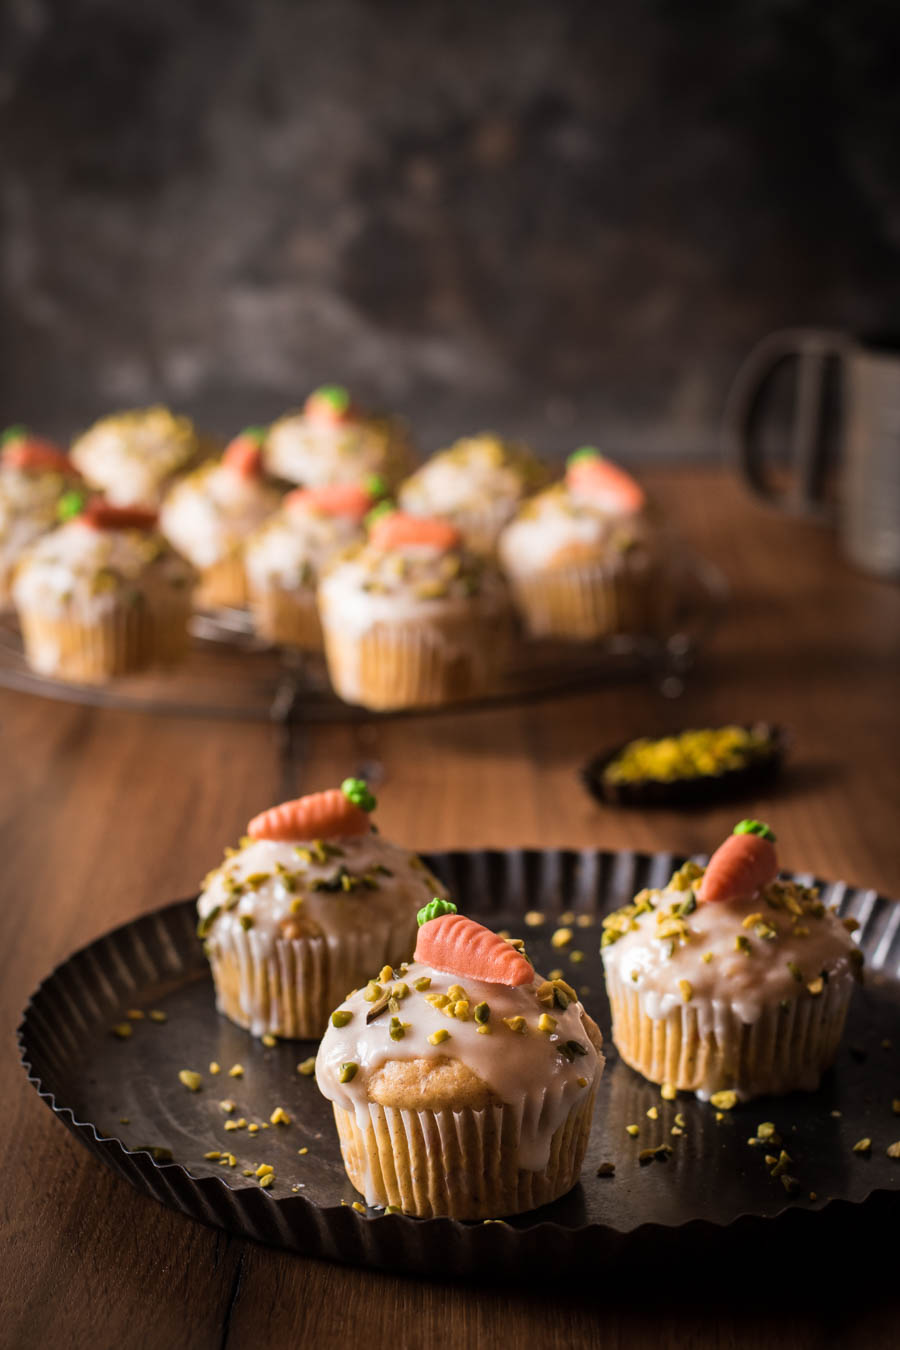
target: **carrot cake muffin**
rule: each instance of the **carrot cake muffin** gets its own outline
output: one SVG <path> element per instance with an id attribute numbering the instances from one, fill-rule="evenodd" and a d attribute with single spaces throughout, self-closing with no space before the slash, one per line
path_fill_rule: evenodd
<path id="1" fill-rule="evenodd" d="M 231 442 L 219 461 L 210 461 L 178 481 L 165 496 L 160 515 L 160 527 L 168 539 L 200 572 L 199 604 L 210 606 L 242 606 L 248 601 L 243 548 L 250 533 L 277 510 L 282 495 L 262 477 L 261 449 L 266 433 L 264 428 L 248 428 Z"/>
<path id="2" fill-rule="evenodd" d="M 544 485 L 548 476 L 544 466 L 527 446 L 486 432 L 458 440 L 450 447 L 436 454 L 402 484 L 399 493 L 399 504 L 408 513 L 446 518 L 458 527 L 467 546 L 479 553 L 494 554 L 499 533 L 512 517 L 523 500 Z"/>
<path id="3" fill-rule="evenodd" d="M 331 1010 L 349 990 L 362 983 L 370 969 L 398 962 L 414 941 L 417 911 L 425 895 L 443 889 L 416 855 L 383 839 L 370 821 L 377 802 L 361 779 L 346 779 L 340 788 L 314 793 L 263 812 L 250 821 L 239 849 L 227 849 L 225 861 L 206 877 L 198 903 L 198 932 L 211 965 L 219 1011 L 257 1036 L 269 1033 L 288 1038 L 319 1037 Z"/>
<path id="4" fill-rule="evenodd" d="M 658 572 L 654 532 L 647 516 L 644 492 L 630 476 L 590 446 L 570 456 L 564 481 L 528 500 L 500 536 L 498 553 L 527 629 L 532 636 L 584 640 L 646 628 L 651 622 Z"/>
<path id="5" fill-rule="evenodd" d="M 613 1019 L 612 1038 L 624 1060 L 651 1081 L 690 1091 L 705 1099 L 724 1093 L 730 1100 L 815 1087 L 836 1053 L 862 955 L 850 936 L 856 921 L 842 920 L 822 903 L 816 888 L 779 879 L 773 831 L 762 822 L 745 819 L 713 855 L 706 868 L 688 861 L 662 890 L 643 890 L 633 902 L 605 918 L 602 954 Z"/>
<path id="6" fill-rule="evenodd" d="M 67 492 L 79 485 L 80 475 L 66 454 L 54 444 L 33 435 L 23 426 L 13 426 L 0 435 L 0 565 L 0 608 L 5 607 L 11 600 L 10 588 L 14 566 L 31 543 L 57 525 L 60 503 Z"/>
<path id="7" fill-rule="evenodd" d="M 447 521 L 411 515 L 387 508 L 371 525 L 367 544 L 326 571 L 318 592 L 329 674 L 336 692 L 346 701 L 377 709 L 431 706 L 492 691 L 507 653 L 508 601 L 502 579 L 490 564 L 464 547 L 458 529 Z"/>
<path id="8" fill-rule="evenodd" d="M 74 441 L 71 450 L 72 459 L 88 483 L 101 491 L 110 504 L 119 506 L 138 505 L 157 507 L 175 475 L 192 467 L 201 451 L 200 442 L 192 422 L 186 416 L 177 416 L 161 405 L 148 408 L 112 414 L 101 419 Z"/>
<path id="9" fill-rule="evenodd" d="M 391 488 L 409 471 L 412 451 L 405 426 L 398 418 L 366 414 L 354 403 L 345 387 L 333 385 L 320 387 L 308 397 L 302 410 L 286 414 L 271 427 L 264 451 L 264 459 L 269 472 L 288 481 L 311 487 L 340 482 L 360 482 L 367 474 L 378 473 Z"/>
<path id="10" fill-rule="evenodd" d="M 418 940 L 413 961 L 378 973 L 334 1011 L 320 1047 L 315 1069 L 319 1089 L 332 1103 L 347 1176 L 371 1206 L 395 1206 L 417 1217 L 446 1216 L 462 1220 L 501 1217 L 534 1208 L 565 1194 L 578 1181 L 590 1130 L 596 1089 L 603 1069 L 600 1032 L 566 982 L 538 977 L 520 946 L 457 913 L 453 904 L 437 898 L 420 911 Z"/>
<path id="11" fill-rule="evenodd" d="M 251 604 L 256 632 L 272 641 L 308 650 L 321 651 L 323 642 L 316 592 L 320 572 L 346 548 L 364 537 L 364 519 L 383 491 L 383 480 L 373 474 L 363 484 L 343 483 L 296 490 L 285 497 L 281 509 L 257 530 L 246 545 L 245 560 Z"/>
<path id="12" fill-rule="evenodd" d="M 29 664 L 40 673 L 67 680 L 94 683 L 143 670 L 158 663 L 170 664 L 182 658 L 187 646 L 187 626 L 195 575 L 189 564 L 172 550 L 156 529 L 156 513 L 138 508 L 117 508 L 95 498 L 67 523 L 38 540 L 20 562 L 12 588 Z"/>

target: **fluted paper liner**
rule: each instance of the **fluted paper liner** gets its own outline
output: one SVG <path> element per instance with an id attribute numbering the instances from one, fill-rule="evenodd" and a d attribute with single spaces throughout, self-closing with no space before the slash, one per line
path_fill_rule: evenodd
<path id="1" fill-rule="evenodd" d="M 247 584 L 242 549 L 236 549 L 211 566 L 201 569 L 197 602 L 200 606 L 217 607 L 217 606 L 242 608 L 247 602 Z"/>
<path id="2" fill-rule="evenodd" d="M 654 628 L 658 622 L 660 574 L 657 566 L 637 568 L 630 563 L 627 553 L 602 560 L 571 561 L 561 566 L 530 573 L 507 572 L 515 600 L 531 636 L 589 640 L 622 633 L 636 633 Z"/>
<path id="3" fill-rule="evenodd" d="M 277 586 L 263 587 L 250 585 L 250 597 L 255 629 L 263 637 L 271 641 L 309 651 L 322 651 L 323 637 L 315 593 L 306 587 L 290 591 Z"/>
<path id="4" fill-rule="evenodd" d="M 361 1129 L 354 1114 L 333 1105 L 343 1160 L 349 1179 L 370 1205 L 401 1207 L 404 1213 L 422 1218 L 441 1217 L 469 1220 L 502 1217 L 537 1208 L 567 1193 L 579 1180 L 591 1126 L 598 1075 L 551 1137 L 549 1160 L 539 1172 L 519 1166 L 522 1109 L 502 1104 L 479 1110 L 412 1111 L 369 1104 L 366 1128 Z"/>
<path id="5" fill-rule="evenodd" d="M 176 664 L 185 658 L 188 641 L 187 627 L 188 611 L 173 607 L 160 615 L 143 606 L 115 611 L 86 622 L 70 617 L 58 618 L 23 609 L 19 613 L 26 656 L 30 665 L 42 674 L 83 683 L 103 683 L 112 678 L 140 672 L 158 664 Z"/>
<path id="6" fill-rule="evenodd" d="M 268 1032 L 283 1038 L 320 1038 L 330 1015 L 352 989 L 360 987 L 384 965 L 396 966 L 407 957 L 415 942 L 415 918 L 392 924 L 372 924 L 363 931 L 349 931 L 339 935 L 278 939 L 270 947 L 257 931 L 236 929 L 216 939 L 209 954 L 219 1011 L 257 1036 Z"/>
<path id="7" fill-rule="evenodd" d="M 488 613 L 474 608 L 468 616 L 431 616 L 427 622 L 408 621 L 378 622 L 358 636 L 341 630 L 340 615 L 323 614 L 326 657 L 331 680 L 337 694 L 346 701 L 377 710 L 434 706 L 489 694 L 496 688 L 506 652 L 508 629 L 504 615 L 494 610 Z"/>
<path id="8" fill-rule="evenodd" d="M 854 985 L 851 977 L 829 981 L 820 997 L 801 995 L 785 1003 L 775 1002 L 752 1023 L 744 1022 L 726 1002 L 713 1002 L 711 1019 L 709 1001 L 698 1000 L 675 1007 L 664 1017 L 652 1019 L 643 1011 L 641 992 L 621 979 L 616 971 L 607 967 L 605 978 L 612 1014 L 612 1038 L 623 1060 L 653 1083 L 672 1083 L 677 1089 L 698 1092 L 705 1096 L 724 1089 L 735 1089 L 742 1098 L 815 1089 L 837 1052 Z"/>

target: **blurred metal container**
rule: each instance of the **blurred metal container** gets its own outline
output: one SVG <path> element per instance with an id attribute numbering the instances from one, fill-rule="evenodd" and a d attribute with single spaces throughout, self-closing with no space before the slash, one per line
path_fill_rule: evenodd
<path id="1" fill-rule="evenodd" d="M 727 447 L 748 484 L 762 498 L 790 513 L 837 523 L 845 553 L 854 564 L 878 576 L 900 578 L 900 346 L 860 342 L 843 333 L 817 329 L 790 329 L 769 335 L 751 352 L 735 379 L 726 405 L 725 432 Z"/>

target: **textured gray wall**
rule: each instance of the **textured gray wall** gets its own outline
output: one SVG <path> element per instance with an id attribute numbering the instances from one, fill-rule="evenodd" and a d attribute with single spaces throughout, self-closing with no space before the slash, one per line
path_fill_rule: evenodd
<path id="1" fill-rule="evenodd" d="M 900 313 L 900 204 L 896 5 L 805 0 L 728 0 L 701 6 L 662 0 L 377 3 L 351 0 L 8 0 L 0 6 L 0 296 L 0 416 L 67 433 L 108 408 L 163 398 L 223 431 L 276 414 L 321 380 L 341 380 L 411 415 L 426 449 L 482 423 L 524 433 L 551 452 L 591 438 L 626 456 L 712 451 L 726 387 L 743 353 L 769 328 L 800 321 L 867 329 L 890 325 Z"/>

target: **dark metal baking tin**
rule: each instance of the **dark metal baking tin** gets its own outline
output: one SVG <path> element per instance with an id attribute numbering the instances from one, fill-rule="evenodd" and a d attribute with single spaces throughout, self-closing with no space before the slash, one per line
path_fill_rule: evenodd
<path id="1" fill-rule="evenodd" d="M 777 725 L 758 723 L 743 729 L 766 733 L 771 740 L 771 751 L 742 767 L 692 778 L 682 778 L 671 782 L 649 779 L 620 783 L 610 783 L 604 777 L 605 770 L 624 750 L 633 738 L 591 759 L 581 770 L 581 779 L 592 795 L 607 805 L 644 808 L 653 807 L 692 807 L 759 794 L 769 786 L 782 767 L 790 742 L 787 732 Z"/>
<path id="2" fill-rule="evenodd" d="M 30 1000 L 18 1033 L 23 1063 L 38 1093 L 86 1146 L 136 1188 L 204 1223 L 290 1250 L 389 1269 L 445 1275 L 484 1275 L 487 1270 L 573 1270 L 648 1239 L 683 1241 L 725 1226 L 782 1217 L 775 1229 L 819 1228 L 830 1200 L 858 1203 L 877 1191 L 898 1193 L 900 1164 L 885 1157 L 885 1148 L 900 1132 L 890 1107 L 900 1084 L 900 906 L 866 890 L 835 883 L 823 886 L 824 899 L 856 917 L 869 972 L 867 983 L 855 996 L 844 1047 L 818 1093 L 757 1100 L 716 1121 L 714 1110 L 687 1095 L 672 1103 L 618 1060 L 611 1043 L 582 1183 L 555 1204 L 497 1225 L 358 1213 L 348 1206 L 359 1198 L 344 1177 L 329 1104 L 295 1065 L 316 1051 L 313 1042 L 282 1042 L 269 1049 L 215 1013 L 208 970 L 194 932 L 194 901 L 181 901 L 120 927 L 75 954 L 51 974 Z M 469 913 L 524 934 L 538 969 L 562 967 L 609 1038 L 609 1016 L 599 956 L 599 917 L 646 885 L 661 885 L 680 861 L 670 854 L 511 850 L 442 853 L 428 859 Z M 794 1199 L 768 1176 L 761 1151 L 746 1142 L 763 1120 L 776 1122 L 803 1188 Z M 218 1101 L 229 1096 L 238 1104 L 233 1116 L 265 1121 L 279 1104 L 291 1115 L 291 1126 L 226 1132 Z M 591 917 L 563 954 L 549 943 L 561 911 Z M 130 1008 L 166 1010 L 165 1025 L 141 1019 L 124 1042 L 109 1033 Z M 268 1192 L 240 1171 L 263 1160 L 276 1167 L 276 1185 Z M 640 1166 L 637 1153 L 662 1142 L 674 1146 L 669 1161 Z M 203 1073 L 203 1091 L 191 1094 L 177 1079 L 182 1067 Z M 213 1149 L 232 1150 L 240 1162 L 233 1170 L 202 1157 Z M 548 916 L 541 928 L 525 928 L 521 917 L 530 909 Z M 865 1135 L 874 1141 L 869 1158 L 852 1153 L 852 1144 Z M 155 1161 L 147 1147 L 170 1149 L 172 1162 Z M 686 1118 L 683 1137 L 669 1133 L 679 1111 Z M 597 1178 L 598 1165 L 614 1161 L 614 1178 Z M 226 1076 L 233 1063 L 244 1064 L 244 1078 Z M 223 1066 L 219 1077 L 207 1073 L 212 1059 Z M 641 1126 L 637 1140 L 625 1133 L 630 1122 Z"/>

